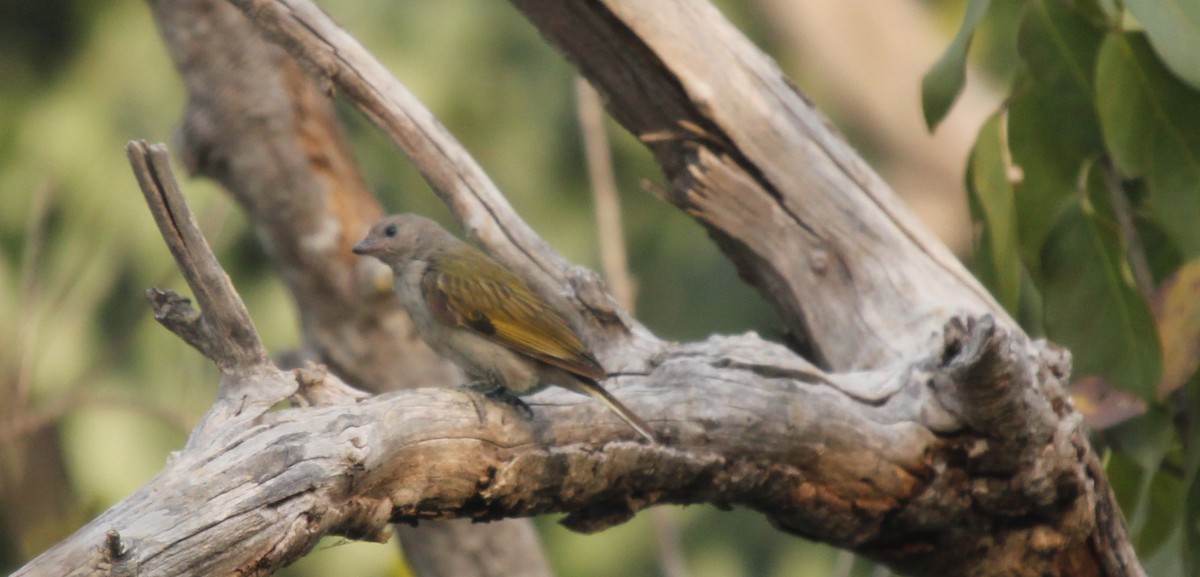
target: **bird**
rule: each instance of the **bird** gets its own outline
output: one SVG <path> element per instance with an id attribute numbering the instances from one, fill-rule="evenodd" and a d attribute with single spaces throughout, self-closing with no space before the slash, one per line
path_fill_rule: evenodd
<path id="1" fill-rule="evenodd" d="M 483 390 L 526 396 L 552 385 L 590 396 L 606 406 L 651 443 L 658 442 L 648 425 L 599 384 L 608 375 L 561 313 L 534 292 L 523 278 L 428 218 L 413 214 L 390 215 L 371 227 L 366 237 L 352 248 L 354 254 L 376 258 L 393 269 L 393 288 L 401 305 L 407 310 L 420 336 L 435 352 L 462 368 Z"/>

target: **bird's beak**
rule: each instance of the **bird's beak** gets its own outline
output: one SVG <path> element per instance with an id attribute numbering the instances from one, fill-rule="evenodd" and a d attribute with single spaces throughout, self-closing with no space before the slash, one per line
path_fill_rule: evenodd
<path id="1" fill-rule="evenodd" d="M 352 252 L 359 255 L 372 255 L 376 246 L 376 241 L 368 236 L 358 243 L 352 248 Z"/>

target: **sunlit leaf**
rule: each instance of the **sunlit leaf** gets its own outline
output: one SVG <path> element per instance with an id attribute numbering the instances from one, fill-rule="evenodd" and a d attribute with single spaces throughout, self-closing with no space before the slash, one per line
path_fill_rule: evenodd
<path id="1" fill-rule="evenodd" d="M 964 16 L 963 24 L 947 49 L 922 80 L 922 96 L 923 110 L 927 126 L 932 130 L 942 121 L 962 90 L 965 80 L 966 59 L 975 30 L 985 15 L 990 4 L 990 0 L 969 0 Z"/>
<path id="2" fill-rule="evenodd" d="M 997 299 L 1012 314 L 1016 314 L 1020 296 L 1021 268 L 1017 247 L 1016 221 L 1013 206 L 1013 190 L 1005 157 L 1005 145 L 1002 127 L 1003 115 L 997 114 L 992 116 L 980 131 L 970 158 L 967 175 L 970 206 L 973 220 L 982 228 L 974 253 L 976 273 Z"/>
<path id="3" fill-rule="evenodd" d="M 1154 310 L 1163 352 L 1163 372 L 1157 391 L 1159 398 L 1166 397 L 1184 385 L 1200 368 L 1200 260 L 1194 260 L 1181 267 L 1159 290 L 1154 302 Z"/>
<path id="4" fill-rule="evenodd" d="M 1074 357 L 1076 375 L 1100 375 L 1115 386 L 1150 401 L 1161 372 L 1161 355 L 1157 332 L 1147 301 L 1135 288 L 1125 260 L 1120 235 L 1100 166 L 1092 169 L 1085 192 L 1066 209 L 1048 238 L 1041 258 L 1046 331 L 1050 338 L 1071 349 Z"/>
<path id="5" fill-rule="evenodd" d="M 1200 148 L 1200 92 L 1191 89 L 1168 71 L 1154 54 L 1143 34 L 1109 34 L 1103 44 L 1097 64 L 1097 105 L 1106 142 L 1118 167 L 1124 175 L 1145 178 L 1150 188 L 1149 205 L 1155 217 L 1188 258 L 1200 256 Z"/>
<path id="6" fill-rule="evenodd" d="M 1142 23 L 1151 44 L 1156 52 L 1171 71 L 1194 89 L 1200 90 L 1200 3 L 1195 0 L 1126 0 L 1126 5 L 1131 13 Z"/>

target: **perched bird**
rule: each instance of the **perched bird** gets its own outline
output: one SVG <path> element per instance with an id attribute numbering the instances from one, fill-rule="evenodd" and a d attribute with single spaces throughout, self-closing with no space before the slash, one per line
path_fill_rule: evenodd
<path id="1" fill-rule="evenodd" d="M 431 220 L 414 214 L 391 215 L 373 226 L 366 237 L 352 249 L 355 254 L 376 257 L 394 271 L 394 289 L 424 341 L 440 355 L 460 366 L 469 376 L 487 386 L 520 395 L 532 393 L 551 384 L 594 397 L 618 415 L 640 434 L 655 443 L 650 427 L 597 383 L 608 376 L 561 314 L 545 302 L 517 275 L 479 250 L 456 237 Z"/>

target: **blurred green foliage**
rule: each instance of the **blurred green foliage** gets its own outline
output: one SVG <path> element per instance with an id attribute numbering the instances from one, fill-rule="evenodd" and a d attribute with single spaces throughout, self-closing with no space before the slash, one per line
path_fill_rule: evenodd
<path id="1" fill-rule="evenodd" d="M 1107 448 L 1107 470 L 1149 574 L 1194 575 L 1199 573 L 1200 515 L 1193 505 L 1198 498 L 1200 357 L 1200 164 L 1200 34 L 1197 2 L 1127 2 L 1032 0 L 1023 3 L 1016 35 L 1010 39 L 1019 58 L 1008 99 L 981 132 L 973 151 L 968 182 L 973 217 L 979 228 L 974 263 L 977 274 L 1033 335 L 1044 335 L 1073 350 L 1075 378 L 1095 377 L 1116 391 L 1142 399 L 1148 406 L 1143 415 L 1104 432 L 1099 443 Z M 926 79 L 926 109 L 944 110 L 946 93 L 958 94 L 962 83 L 953 75 L 931 73 Z M 961 59 L 962 42 L 951 46 L 942 62 Z M 959 38 L 981 25 L 972 17 L 966 17 Z"/>

